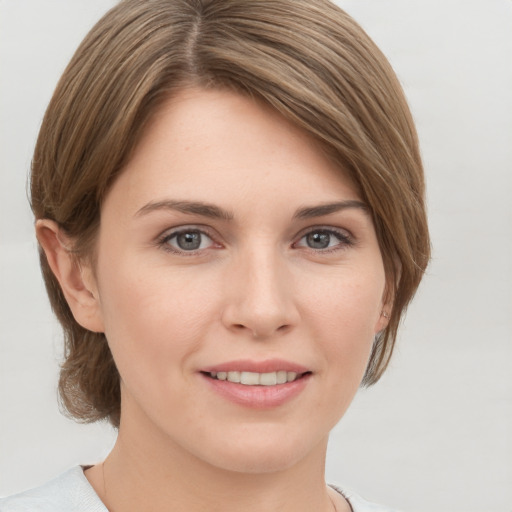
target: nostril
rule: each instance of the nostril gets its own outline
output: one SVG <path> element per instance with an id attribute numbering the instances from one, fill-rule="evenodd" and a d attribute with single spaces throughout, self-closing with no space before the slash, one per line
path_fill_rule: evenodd
<path id="1" fill-rule="evenodd" d="M 231 326 L 236 331 L 251 331 L 254 338 L 264 338 L 269 336 L 273 333 L 278 333 L 282 334 L 286 332 L 291 328 L 291 324 L 284 324 L 278 327 L 270 332 L 266 332 L 264 328 L 260 329 L 252 328 L 243 324 L 238 323 Z"/>

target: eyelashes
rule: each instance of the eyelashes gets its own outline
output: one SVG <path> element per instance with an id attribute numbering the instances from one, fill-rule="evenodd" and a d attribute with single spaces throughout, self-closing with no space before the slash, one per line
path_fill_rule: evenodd
<path id="1" fill-rule="evenodd" d="M 184 226 L 173 230 L 165 232 L 157 241 L 159 247 L 168 252 L 185 256 L 192 256 L 202 254 L 211 249 L 221 249 L 225 246 L 215 240 L 215 236 L 202 227 L 196 226 Z M 347 249 L 355 245 L 355 240 L 351 233 L 343 229 L 321 226 L 323 227 L 311 227 L 306 231 L 301 233 L 290 246 L 295 249 L 303 249 L 316 254 L 326 254 Z"/>
<path id="2" fill-rule="evenodd" d="M 353 246 L 355 242 L 352 236 L 347 231 L 333 228 L 321 227 L 323 228 L 311 228 L 299 238 L 300 239 L 291 246 L 296 247 L 304 247 L 313 251 L 322 253 L 326 253 L 347 248 Z"/>
<path id="3" fill-rule="evenodd" d="M 158 245 L 168 252 L 187 255 L 194 255 L 201 251 L 211 248 L 221 248 L 222 246 L 214 241 L 211 236 L 202 229 L 195 227 L 184 227 L 182 228 L 165 233 L 158 241 Z"/>

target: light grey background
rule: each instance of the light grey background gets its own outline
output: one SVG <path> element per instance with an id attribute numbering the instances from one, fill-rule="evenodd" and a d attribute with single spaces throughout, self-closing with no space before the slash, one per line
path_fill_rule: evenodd
<path id="1" fill-rule="evenodd" d="M 419 129 L 427 176 L 429 212 L 435 257 L 403 327 L 392 367 L 377 386 L 359 393 L 351 409 L 332 434 L 327 469 L 328 480 L 352 487 L 367 498 L 412 512 L 495 512 L 512 510 L 512 184 L 512 1 L 501 0 L 339 0 L 340 5 L 355 17 L 387 54 L 404 85 Z M 74 464 L 94 463 L 106 455 L 115 437 L 106 425 L 80 426 L 60 416 L 57 406 L 56 385 L 61 345 L 60 331 L 51 314 L 40 277 L 26 190 L 26 177 L 39 124 L 57 80 L 82 37 L 103 12 L 113 4 L 112 0 L 5 0 L 0 2 L 0 463 L 0 496 L 40 484 Z"/>

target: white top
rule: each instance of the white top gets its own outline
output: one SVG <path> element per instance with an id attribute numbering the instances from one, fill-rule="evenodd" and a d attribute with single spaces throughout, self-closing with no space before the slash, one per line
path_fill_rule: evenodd
<path id="1" fill-rule="evenodd" d="M 39 487 L 5 498 L 0 498 L 0 512 L 109 512 L 88 481 L 81 466 L 75 466 L 49 482 Z M 392 510 L 366 501 L 352 493 L 336 488 L 347 500 L 354 512 L 393 512 Z"/>

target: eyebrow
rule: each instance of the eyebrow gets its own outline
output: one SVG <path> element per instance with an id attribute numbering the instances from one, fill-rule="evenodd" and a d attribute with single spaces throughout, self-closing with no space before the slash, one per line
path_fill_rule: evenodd
<path id="1" fill-rule="evenodd" d="M 155 211 L 168 210 L 172 210 L 187 214 L 198 215 L 214 219 L 231 220 L 234 218 L 233 214 L 214 205 L 202 202 L 197 202 L 174 200 L 164 200 L 147 203 L 135 213 L 135 217 L 139 217 Z"/>
<path id="2" fill-rule="evenodd" d="M 135 217 L 140 217 L 148 214 L 152 212 L 166 210 L 176 211 L 187 214 L 204 216 L 208 218 L 226 220 L 233 220 L 234 216 L 232 213 L 212 204 L 197 201 L 165 200 L 147 203 L 135 213 Z M 347 209 L 353 208 L 360 209 L 368 214 L 368 208 L 366 204 L 360 201 L 354 200 L 341 201 L 314 206 L 308 206 L 298 209 L 293 216 L 294 219 L 307 219 L 329 215 Z"/>
<path id="3" fill-rule="evenodd" d="M 295 219 L 307 219 L 324 216 L 344 210 L 354 208 L 363 210 L 365 213 L 369 213 L 367 205 L 361 201 L 355 200 L 345 200 L 347 201 L 342 201 L 315 206 L 301 208 L 296 211 L 293 217 Z"/>

